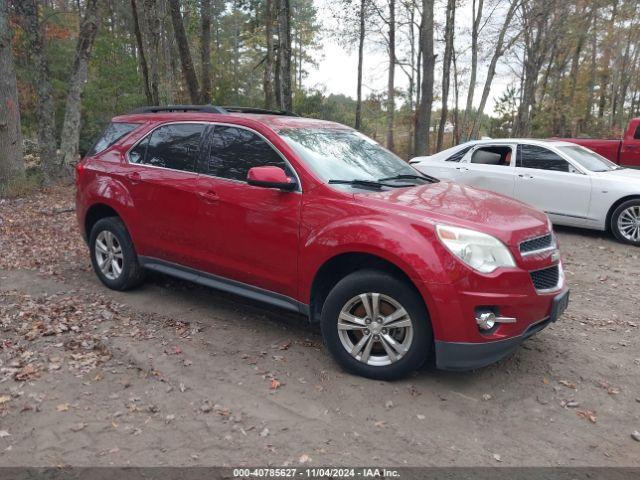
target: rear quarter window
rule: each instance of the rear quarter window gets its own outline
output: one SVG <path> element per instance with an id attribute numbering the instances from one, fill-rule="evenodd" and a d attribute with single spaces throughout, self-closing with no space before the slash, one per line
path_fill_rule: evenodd
<path id="1" fill-rule="evenodd" d="M 141 124 L 135 123 L 112 122 L 108 125 L 98 140 L 86 155 L 89 156 L 93 156 L 105 150 L 114 144 L 119 140 L 139 126 Z"/>

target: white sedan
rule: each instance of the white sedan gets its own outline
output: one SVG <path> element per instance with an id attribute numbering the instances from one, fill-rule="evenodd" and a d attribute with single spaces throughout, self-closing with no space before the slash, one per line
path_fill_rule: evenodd
<path id="1" fill-rule="evenodd" d="M 640 246 L 640 171 L 621 167 L 588 149 L 568 142 L 548 140 L 514 139 L 491 139 L 465 143 L 430 156 L 416 157 L 409 162 L 421 172 L 443 180 L 449 180 L 481 188 L 512 197 L 545 211 L 554 224 L 573 226 L 601 230 L 610 230 L 620 241 Z"/>

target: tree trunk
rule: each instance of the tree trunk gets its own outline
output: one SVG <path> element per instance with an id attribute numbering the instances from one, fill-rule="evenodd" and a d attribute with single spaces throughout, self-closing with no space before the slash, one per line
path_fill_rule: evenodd
<path id="1" fill-rule="evenodd" d="M 180 9 L 180 0 L 169 0 L 170 11 L 172 24 L 177 45 L 184 77 L 192 104 L 199 104 L 201 95 L 195 70 L 192 59 Z"/>
<path id="2" fill-rule="evenodd" d="M 447 0 L 445 31 L 445 48 L 443 60 L 442 89 L 442 104 L 440 120 L 437 136 L 436 147 L 436 151 L 441 151 L 443 144 L 443 139 L 445 126 L 448 114 L 448 100 L 450 81 L 450 70 L 452 58 L 454 38 L 455 12 L 456 4 L 456 0 Z"/>
<path id="3" fill-rule="evenodd" d="M 60 177 L 69 181 L 72 177 L 72 167 L 75 163 L 79 145 L 82 95 L 88 76 L 88 65 L 94 41 L 97 34 L 100 22 L 99 0 L 88 0 L 85 9 L 85 13 L 81 23 L 76 47 L 76 51 L 65 108 L 65 112 L 61 136 L 59 159 Z"/>
<path id="4" fill-rule="evenodd" d="M 361 0 L 360 5 L 359 32 L 358 57 L 357 89 L 356 109 L 355 116 L 355 129 L 360 130 L 362 125 L 362 87 L 364 50 L 365 32 L 366 25 L 365 21 L 366 9 L 366 0 Z"/>
<path id="5" fill-rule="evenodd" d="M 202 0 L 201 7 L 201 31 L 202 35 L 201 42 L 201 63 L 202 67 L 201 86 L 201 103 L 206 104 L 211 103 L 211 15 L 211 0 Z"/>
<path id="6" fill-rule="evenodd" d="M 429 151 L 429 131 L 431 120 L 431 111 L 433 99 L 434 69 L 436 57 L 434 53 L 434 20 L 433 16 L 434 4 L 434 0 L 422 0 L 422 16 L 420 41 L 422 62 L 422 70 L 421 93 L 419 106 L 416 118 L 415 145 L 415 155 L 428 155 Z"/>
<path id="7" fill-rule="evenodd" d="M 131 4 L 132 16 L 137 47 L 141 71 L 143 79 L 143 85 L 148 104 L 153 104 L 154 100 L 151 91 L 149 81 L 149 74 L 144 45 L 137 8 L 136 0 L 131 0 Z"/>
<path id="8" fill-rule="evenodd" d="M 0 196 L 8 185 L 24 176 L 25 171 L 20 120 L 20 115 L 16 76 L 12 52 L 12 34 L 9 24 L 9 12 L 6 0 L 0 0 Z"/>
<path id="9" fill-rule="evenodd" d="M 39 21 L 39 6 L 37 0 L 25 0 L 16 3 L 17 8 L 21 15 L 28 41 L 29 49 L 36 73 L 35 84 L 37 95 L 36 107 L 38 114 L 38 144 L 43 175 L 45 184 L 52 184 L 58 177 L 56 152 L 57 148 L 55 136 L 55 112 L 49 64 L 44 51 L 44 43 L 42 26 Z"/>
<path id="10" fill-rule="evenodd" d="M 469 85 L 464 116 L 463 119 L 463 133 L 467 139 L 470 135 L 469 129 L 468 127 L 471 116 L 475 91 L 477 73 L 478 53 L 478 39 L 483 10 L 483 0 L 478 0 L 476 11 L 476 0 L 473 0 L 472 8 L 473 18 L 471 40 L 471 67 Z"/>
<path id="11" fill-rule="evenodd" d="M 279 0 L 278 17 L 278 39 L 279 45 L 278 49 L 279 65 L 279 75 L 280 103 L 279 108 L 286 111 L 292 111 L 293 107 L 291 82 L 292 78 L 291 65 L 291 36 L 290 13 L 290 0 Z"/>
<path id="12" fill-rule="evenodd" d="M 389 64 L 388 74 L 386 116 L 386 147 L 390 150 L 395 150 L 394 135 L 395 92 L 395 74 L 396 58 L 395 31 L 396 27 L 395 16 L 395 0 L 389 0 L 389 25 L 388 42 Z"/>
<path id="13" fill-rule="evenodd" d="M 271 109 L 275 108 L 274 77 L 274 50 L 273 27 L 273 0 L 266 0 L 265 7 L 264 17 L 266 41 L 266 52 L 263 85 L 266 109 Z"/>
<path id="14" fill-rule="evenodd" d="M 159 92 L 159 85 L 160 81 L 159 72 L 160 50 L 160 22 L 157 9 L 158 9 L 157 0 L 144 0 L 144 7 L 145 27 L 146 37 L 149 42 L 149 47 L 150 79 L 150 87 L 153 105 L 160 105 Z"/>
<path id="15" fill-rule="evenodd" d="M 496 71 L 498 61 L 501 57 L 515 42 L 517 36 L 512 39 L 506 48 L 503 48 L 505 36 L 514 16 L 519 0 L 511 0 L 511 4 L 500 31 L 488 69 L 480 103 L 472 124 L 471 134 L 471 138 L 477 138 L 479 133 L 481 118 L 484 112 L 493 81 Z"/>

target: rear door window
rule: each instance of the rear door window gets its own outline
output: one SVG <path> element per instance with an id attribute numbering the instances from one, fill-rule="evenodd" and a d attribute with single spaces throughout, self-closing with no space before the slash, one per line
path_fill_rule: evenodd
<path id="1" fill-rule="evenodd" d="M 139 126 L 141 124 L 135 123 L 114 122 L 109 124 L 99 139 L 88 152 L 86 156 L 93 156 L 105 150 L 114 144 L 119 140 Z"/>
<path id="2" fill-rule="evenodd" d="M 517 161 L 519 167 L 543 170 L 566 172 L 570 172 L 570 163 L 554 152 L 546 148 L 534 145 L 528 145 L 524 144 L 521 145 Z"/>
<path id="3" fill-rule="evenodd" d="M 172 124 L 161 126 L 140 142 L 129 152 L 129 162 L 136 163 L 177 170 L 194 172 L 196 168 L 196 164 L 200 152 L 201 138 L 206 125 L 198 123 L 186 123 L 182 124 Z"/>
<path id="4" fill-rule="evenodd" d="M 290 176 L 295 176 L 289 166 L 272 146 L 265 141 L 261 136 L 247 129 L 215 124 L 209 147 L 209 152 L 203 167 L 203 173 L 217 177 L 246 182 L 248 170 L 253 167 L 268 166 L 276 166 L 282 168 Z"/>

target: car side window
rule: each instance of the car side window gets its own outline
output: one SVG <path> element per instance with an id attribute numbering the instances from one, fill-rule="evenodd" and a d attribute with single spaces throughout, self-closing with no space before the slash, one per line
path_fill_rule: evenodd
<path id="1" fill-rule="evenodd" d="M 445 159 L 445 161 L 450 162 L 459 162 L 466 154 L 472 147 L 473 146 L 469 146 L 459 150 L 455 153 Z"/>
<path id="2" fill-rule="evenodd" d="M 130 162 L 190 172 L 195 171 L 195 167 L 200 150 L 201 136 L 205 128 L 205 124 L 193 123 L 185 123 L 183 124 L 172 124 L 159 127 L 143 140 L 136 145 L 129 153 Z"/>
<path id="3" fill-rule="evenodd" d="M 512 148 L 509 146 L 487 146 L 485 147 L 480 147 L 474 151 L 471 157 L 470 163 L 477 164 L 504 166 L 511 166 Z"/>
<path id="4" fill-rule="evenodd" d="M 248 172 L 250 168 L 262 166 L 276 166 L 282 168 L 289 176 L 293 176 L 291 169 L 278 153 L 259 135 L 247 129 L 221 125 L 215 125 L 209 147 L 209 152 L 204 165 L 204 173 L 213 176 L 246 182 Z"/>
<path id="5" fill-rule="evenodd" d="M 636 128 L 634 135 L 634 139 L 636 139 L 640 140 L 640 123 Z"/>
<path id="6" fill-rule="evenodd" d="M 569 172 L 572 170 L 569 163 L 557 154 L 546 148 L 534 145 L 523 144 L 519 150 L 517 166 L 527 168 L 565 172 Z"/>

